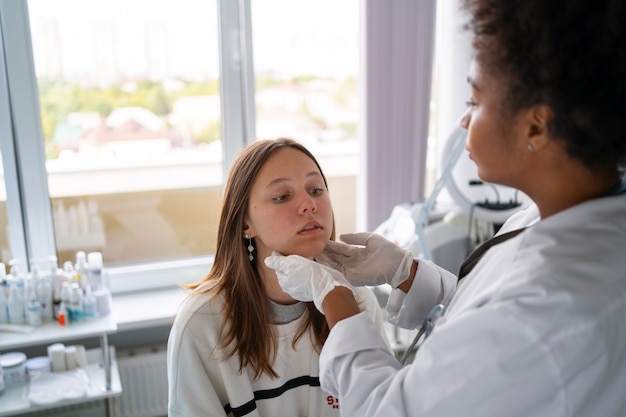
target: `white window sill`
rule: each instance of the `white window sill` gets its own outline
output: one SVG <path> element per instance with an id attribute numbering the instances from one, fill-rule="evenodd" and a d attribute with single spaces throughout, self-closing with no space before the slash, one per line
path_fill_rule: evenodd
<path id="1" fill-rule="evenodd" d="M 154 290 L 150 290 L 140 293 L 114 294 L 111 308 L 117 325 L 118 332 L 126 331 L 130 331 L 152 327 L 164 326 L 168 326 L 172 324 L 174 317 L 180 304 L 186 296 L 186 292 L 182 288 L 176 287 Z"/>

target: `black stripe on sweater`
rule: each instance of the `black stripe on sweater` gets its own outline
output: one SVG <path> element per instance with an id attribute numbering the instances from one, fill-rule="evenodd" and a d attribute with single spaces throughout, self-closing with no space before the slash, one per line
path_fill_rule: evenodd
<path id="1" fill-rule="evenodd" d="M 287 391 L 291 389 L 306 385 L 313 387 L 319 387 L 320 385 L 319 377 L 306 376 L 302 376 L 288 381 L 280 387 L 272 389 L 255 391 L 254 394 L 254 398 L 250 401 L 238 407 L 232 408 L 229 403 L 224 406 L 224 410 L 226 414 L 232 413 L 234 417 L 241 417 L 246 415 L 256 409 L 256 401 L 259 400 L 270 399 L 279 397 Z"/>

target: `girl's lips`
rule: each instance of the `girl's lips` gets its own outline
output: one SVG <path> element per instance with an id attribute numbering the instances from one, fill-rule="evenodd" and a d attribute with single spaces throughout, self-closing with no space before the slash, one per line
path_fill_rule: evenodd
<path id="1" fill-rule="evenodd" d="M 322 229 L 321 225 L 315 222 L 311 223 L 309 223 L 302 228 L 298 233 L 301 234 L 307 234 L 317 232 L 317 231 Z"/>

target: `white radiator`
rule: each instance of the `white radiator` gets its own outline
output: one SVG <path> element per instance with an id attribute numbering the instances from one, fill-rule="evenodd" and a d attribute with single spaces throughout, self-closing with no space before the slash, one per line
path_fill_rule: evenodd
<path id="1" fill-rule="evenodd" d="M 116 417 L 156 417 L 167 416 L 167 401 L 168 397 L 166 359 L 166 346 L 159 346 L 142 349 L 136 349 L 128 351 L 118 350 L 116 355 L 122 388 L 122 396 L 115 398 Z"/>

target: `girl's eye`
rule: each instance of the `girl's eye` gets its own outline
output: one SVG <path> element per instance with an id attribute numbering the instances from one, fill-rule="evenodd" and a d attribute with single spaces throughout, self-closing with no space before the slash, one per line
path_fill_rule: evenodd
<path id="1" fill-rule="evenodd" d="M 324 190 L 323 188 L 315 188 L 311 190 L 311 194 L 316 195 L 318 195 L 323 194 Z"/>
<path id="2" fill-rule="evenodd" d="M 276 201 L 280 202 L 284 201 L 289 197 L 286 194 L 285 195 L 281 195 L 279 196 L 273 197 L 273 200 Z"/>
<path id="3" fill-rule="evenodd" d="M 471 100 L 470 100 L 465 103 L 467 107 L 468 107 L 472 108 L 476 106 L 477 103 Z"/>

